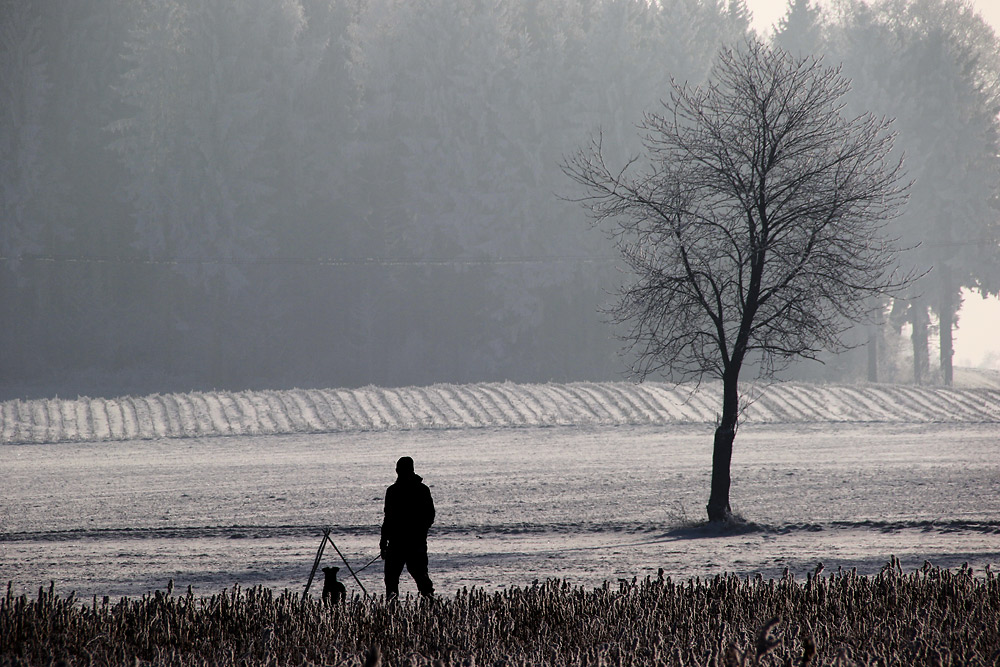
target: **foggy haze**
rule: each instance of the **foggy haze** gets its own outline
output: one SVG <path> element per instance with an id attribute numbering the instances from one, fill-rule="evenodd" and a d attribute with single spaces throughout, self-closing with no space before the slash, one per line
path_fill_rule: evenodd
<path id="1" fill-rule="evenodd" d="M 667 0 L 652 8 L 640 0 L 504 0 L 487 4 L 432 0 L 162 0 L 58 0 L 46 3 L 0 0 L 0 364 L 0 398 L 120 394 L 176 391 L 424 385 L 440 382 L 618 380 L 625 368 L 614 333 L 599 311 L 618 285 L 620 263 L 603 231 L 591 228 L 559 163 L 600 131 L 607 151 L 624 161 L 639 145 L 635 124 L 669 92 L 669 80 L 703 82 L 720 47 L 739 44 L 751 29 L 749 3 Z M 798 0 L 773 35 L 776 44 L 796 55 L 821 55 L 855 81 L 850 107 L 892 117 L 913 186 L 910 206 L 895 225 L 908 267 L 925 274 L 905 300 L 884 304 L 886 324 L 877 331 L 879 381 L 946 382 L 943 363 L 963 288 L 969 300 L 1000 291 L 997 110 L 1000 106 L 1000 47 L 984 21 L 946 0 L 856 4 L 828 23 L 805 0 Z M 793 369 L 792 377 L 844 381 L 872 378 L 865 348 L 873 331 L 859 327 L 850 354 Z"/>

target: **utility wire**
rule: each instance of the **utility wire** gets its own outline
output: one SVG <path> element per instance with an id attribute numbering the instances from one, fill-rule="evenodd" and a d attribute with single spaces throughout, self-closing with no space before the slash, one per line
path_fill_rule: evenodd
<path id="1" fill-rule="evenodd" d="M 358 266 L 458 266 L 536 264 L 561 263 L 602 264 L 616 262 L 614 258 L 575 256 L 504 257 L 486 258 L 382 258 L 375 257 L 361 258 L 309 258 L 269 257 L 247 258 L 145 258 L 116 256 L 78 255 L 23 255 L 15 257 L 0 256 L 0 261 L 9 262 L 66 263 L 153 265 L 283 265 L 349 267 Z"/>

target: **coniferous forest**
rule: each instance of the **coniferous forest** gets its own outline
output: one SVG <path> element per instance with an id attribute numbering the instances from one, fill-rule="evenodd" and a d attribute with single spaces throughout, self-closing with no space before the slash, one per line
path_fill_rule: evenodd
<path id="1" fill-rule="evenodd" d="M 620 263 L 603 230 L 593 229 L 560 165 L 566 156 L 599 137 L 606 155 L 625 163 L 640 144 L 636 124 L 670 92 L 670 81 L 704 82 L 719 49 L 746 42 L 752 18 L 741 0 L 475 0 L 0 0 L 0 398 L 116 394 L 190 390 L 431 384 L 436 382 L 608 380 L 621 378 L 620 342 L 600 311 L 620 281 Z M 874 305 L 884 324 L 854 331 L 857 351 L 790 371 L 807 379 L 951 382 L 951 340 L 964 289 L 992 296 L 1000 291 L 999 137 L 1000 51 L 995 33 L 961 0 L 849 0 L 823 14 L 811 0 L 790 0 L 787 15 L 766 38 L 777 48 L 841 65 L 852 83 L 849 111 L 891 116 L 912 186 L 909 205 L 894 224 L 906 268 L 922 276 L 905 298 Z"/>

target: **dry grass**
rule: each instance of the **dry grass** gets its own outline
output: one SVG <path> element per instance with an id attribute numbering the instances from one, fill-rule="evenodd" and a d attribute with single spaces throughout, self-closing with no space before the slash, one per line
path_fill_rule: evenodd
<path id="1" fill-rule="evenodd" d="M 667 579 L 647 579 L 587 590 L 556 581 L 501 593 L 463 590 L 450 599 L 392 604 L 355 597 L 336 607 L 324 606 L 317 598 L 262 588 L 234 589 L 206 598 L 160 592 L 137 599 L 80 601 L 40 590 L 37 598 L 8 594 L 0 600 L 0 665 L 377 665 L 832 665 L 1000 665 L 1000 579 L 988 571 L 975 576 L 968 568 L 952 571 L 929 567 L 904 575 L 894 560 L 878 575 L 866 578 L 852 573 L 816 574 L 801 582 L 789 577 L 770 581 L 722 577 L 678 583 Z"/>

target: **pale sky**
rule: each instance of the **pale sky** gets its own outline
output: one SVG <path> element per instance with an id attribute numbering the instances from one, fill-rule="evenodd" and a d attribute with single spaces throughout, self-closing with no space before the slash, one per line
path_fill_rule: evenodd
<path id="1" fill-rule="evenodd" d="M 1000 299 L 993 297 L 984 301 L 978 294 L 966 293 L 960 316 L 959 328 L 955 331 L 955 366 L 987 366 L 1000 370 Z M 752 11 L 754 28 L 760 33 L 766 33 L 784 15 L 788 5 L 788 0 L 746 0 L 747 7 Z M 993 28 L 1000 36 L 1000 0 L 972 0 L 972 4 L 976 10 Z M 818 0 L 819 6 L 828 6 L 828 0 Z"/>
<path id="2" fill-rule="evenodd" d="M 753 12 L 754 26 L 759 32 L 765 32 L 783 16 L 788 4 L 788 0 L 746 0 L 747 7 Z M 971 4 L 984 19 L 1000 34 L 1000 0 L 972 0 Z M 829 6 L 829 0 L 816 0 L 820 6 Z"/>

